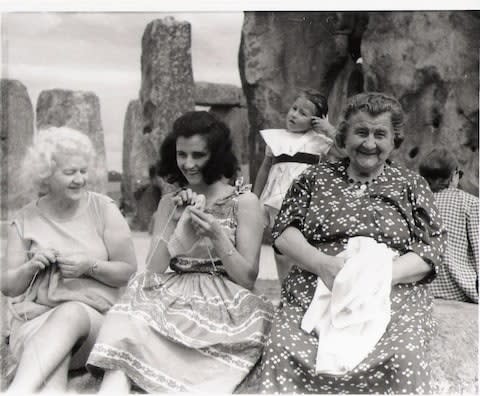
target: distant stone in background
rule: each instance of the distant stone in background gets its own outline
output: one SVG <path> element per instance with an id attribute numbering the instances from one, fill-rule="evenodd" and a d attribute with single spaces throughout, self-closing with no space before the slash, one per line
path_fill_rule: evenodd
<path id="1" fill-rule="evenodd" d="M 246 107 L 239 107 L 237 106 L 233 107 L 216 105 L 210 108 L 210 113 L 214 114 L 221 120 L 226 123 L 230 129 L 233 142 L 233 148 L 239 162 L 241 173 L 244 179 L 244 183 L 248 183 L 250 179 L 249 173 L 248 138 L 249 127 L 248 118 L 248 112 Z"/>
<path id="2" fill-rule="evenodd" d="M 2 220 L 6 220 L 10 213 L 20 208 L 33 198 L 34 196 L 30 183 L 24 183 L 20 178 L 21 165 L 28 146 L 33 142 L 33 107 L 26 88 L 19 80 L 0 79 L 0 92 L 1 96 L 0 111 L 1 126 L 0 131 L 1 157 L 1 193 L 0 197 L 2 206 Z"/>
<path id="3" fill-rule="evenodd" d="M 170 130 L 176 118 L 188 111 L 194 110 L 195 106 L 194 97 L 194 87 L 191 54 L 191 27 L 188 22 L 178 21 L 171 17 L 154 20 L 147 25 L 142 38 L 140 103 L 143 121 L 143 126 L 141 132 L 145 135 L 149 135 L 154 148 L 157 152 L 164 137 Z"/>
<path id="4" fill-rule="evenodd" d="M 233 143 L 234 151 L 238 158 L 241 169 L 241 173 L 244 178 L 244 182 L 248 184 L 249 178 L 249 158 L 248 135 L 249 131 L 248 114 L 246 106 L 246 101 L 241 88 L 230 84 L 221 84 L 205 82 L 197 82 L 195 85 L 195 104 L 202 106 L 210 106 L 210 112 L 227 124 L 231 131 Z"/>
<path id="5" fill-rule="evenodd" d="M 142 186 L 149 182 L 149 167 L 155 164 L 158 159 L 158 152 L 151 140 L 152 134 L 143 134 L 143 121 L 141 104 L 139 100 L 134 100 L 129 103 L 125 117 L 124 125 L 123 156 L 122 200 L 126 211 L 134 214 L 136 210 L 136 200 L 134 197 L 135 192 Z"/>
<path id="6" fill-rule="evenodd" d="M 66 126 L 83 132 L 89 136 L 93 143 L 96 153 L 94 169 L 89 170 L 89 188 L 94 191 L 105 193 L 107 192 L 107 174 L 104 135 L 101 119 L 99 98 L 91 92 L 54 89 L 43 91 L 40 94 L 37 102 L 36 115 L 37 130 L 45 129 L 52 126 L 57 127 Z"/>
<path id="7" fill-rule="evenodd" d="M 258 132 L 262 129 L 271 128 L 284 128 L 286 112 L 301 88 L 313 88 L 319 90 L 324 96 L 328 97 L 337 78 L 347 63 L 355 61 L 360 55 L 359 42 L 365 17 L 361 13 L 323 12 L 245 12 L 239 55 L 240 74 L 244 92 L 247 99 L 250 128 L 249 150 L 250 162 L 250 174 L 253 180 L 264 156 L 265 145 Z M 329 119 L 335 124 L 339 110 L 331 106 Z M 341 104 L 341 100 L 337 98 L 334 103 Z"/>
<path id="8" fill-rule="evenodd" d="M 0 171 L 1 177 L 1 193 L 0 198 L 2 206 L 2 220 L 6 220 L 9 215 L 23 206 L 35 196 L 31 188 L 31 184 L 20 180 L 21 165 L 28 146 L 33 142 L 33 107 L 26 88 L 19 80 L 0 79 L 0 92 L 1 96 L 0 111 L 1 126 L 0 131 L 1 159 Z"/>
<path id="9" fill-rule="evenodd" d="M 461 165 L 464 175 L 460 182 L 460 188 L 478 196 L 479 163 L 478 158 L 479 108 L 479 59 L 478 44 L 480 40 L 480 13 L 470 11 L 459 11 L 417 12 L 370 12 L 369 23 L 362 40 L 362 52 L 365 80 L 365 89 L 387 92 L 399 99 L 408 116 L 405 127 L 406 139 L 398 153 L 397 159 L 416 171 L 419 161 L 424 154 L 439 145 L 444 144 L 455 154 Z"/>
<path id="10" fill-rule="evenodd" d="M 236 106 L 246 107 L 246 101 L 241 88 L 231 84 L 225 84 L 205 82 L 195 82 L 195 104 L 202 106 L 219 106 L 238 107 Z"/>

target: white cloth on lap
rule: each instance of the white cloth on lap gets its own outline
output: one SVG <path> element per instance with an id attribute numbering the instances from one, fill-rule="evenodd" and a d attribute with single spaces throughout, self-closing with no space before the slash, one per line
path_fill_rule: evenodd
<path id="1" fill-rule="evenodd" d="M 390 300 L 392 269 L 392 260 L 397 254 L 384 244 L 377 243 L 374 239 L 366 237 L 355 237 L 350 239 L 345 250 L 338 255 L 346 257 L 346 263 L 336 277 L 331 292 L 319 277 L 314 297 L 302 320 L 301 327 L 306 332 L 315 331 L 319 338 L 316 362 L 316 372 L 337 375 L 345 374 L 359 364 L 375 346 L 383 334 L 390 320 Z"/>

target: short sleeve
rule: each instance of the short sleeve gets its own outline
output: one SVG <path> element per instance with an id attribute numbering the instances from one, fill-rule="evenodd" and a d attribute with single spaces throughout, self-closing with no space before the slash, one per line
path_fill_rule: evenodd
<path id="1" fill-rule="evenodd" d="M 432 267 L 433 273 L 427 278 L 423 280 L 426 282 L 431 282 L 439 271 L 439 267 L 442 263 L 447 243 L 447 235 L 446 230 L 443 226 L 439 212 L 435 204 L 434 197 L 427 183 L 423 178 L 417 176 L 414 180 L 412 189 L 410 193 L 410 198 L 412 205 L 413 218 L 414 222 L 413 228 L 413 240 L 406 249 L 417 254 L 428 264 Z"/>
<path id="2" fill-rule="evenodd" d="M 272 236 L 274 241 L 286 228 L 291 226 L 297 228 L 303 232 L 305 225 L 305 219 L 309 208 L 312 195 L 312 190 L 315 180 L 315 174 L 314 167 L 310 167 L 298 176 L 292 183 L 286 194 L 279 212 L 276 218 L 274 226 L 272 230 Z"/>

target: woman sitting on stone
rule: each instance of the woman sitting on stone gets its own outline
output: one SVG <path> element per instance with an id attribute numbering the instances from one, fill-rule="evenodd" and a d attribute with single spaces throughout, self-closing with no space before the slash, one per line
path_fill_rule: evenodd
<path id="1" fill-rule="evenodd" d="M 94 373 L 105 371 L 101 390 L 116 394 L 128 391 L 132 384 L 148 392 L 232 392 L 260 357 L 273 314 L 272 304 L 251 292 L 257 276 L 263 225 L 261 205 L 255 195 L 238 187 L 233 187 L 225 183 L 237 171 L 237 161 L 233 153 L 230 132 L 226 125 L 207 112 L 188 112 L 174 122 L 173 131 L 165 139 L 161 148 L 159 174 L 171 182 L 179 183 L 183 188 L 163 196 L 156 213 L 153 235 L 145 273 L 140 273 L 130 282 L 125 294 L 109 312 L 88 362 L 88 368 Z M 165 272 L 169 266 L 174 272 Z"/>
<path id="2" fill-rule="evenodd" d="M 422 177 L 388 160 L 394 149 L 400 145 L 404 114 L 397 100 L 381 93 L 363 93 L 349 99 L 335 142 L 347 154 L 347 158 L 336 163 L 324 163 L 310 167 L 293 182 L 284 201 L 273 231 L 274 247 L 296 262 L 283 284 L 280 304 L 260 363 L 260 391 L 264 393 L 426 393 L 430 390 L 428 364 L 425 359 L 427 345 L 433 334 L 432 299 L 427 284 L 433 279 L 443 251 L 445 238 L 432 194 Z M 352 317 L 355 312 L 366 312 L 374 322 L 377 318 L 378 306 L 355 306 L 359 298 L 370 298 L 373 304 L 376 296 L 383 297 L 386 301 L 382 302 L 382 315 L 386 313 L 383 329 L 376 326 L 366 330 L 361 326 L 369 324 L 364 316 Z M 329 303 L 327 310 L 317 312 L 318 322 L 306 327 L 306 313 L 316 295 L 315 304 Z M 334 308 L 352 292 L 349 287 L 340 292 L 346 281 L 354 289 L 358 283 L 365 286 L 350 303 L 345 302 L 344 310 L 335 313 Z M 356 242 L 367 247 L 358 257 L 349 253 Z M 348 340 L 352 349 L 343 355 L 335 353 L 346 348 L 341 340 Z M 359 266 L 351 268 L 350 260 L 360 257 Z M 383 252 L 381 257 L 369 250 L 369 246 Z M 356 271 L 357 277 L 348 280 L 348 275 Z M 371 349 L 364 348 L 364 343 L 371 343 Z M 352 355 L 360 359 L 354 365 Z M 377 271 L 368 270 L 374 263 Z M 374 283 L 381 286 L 374 291 Z"/>
<path id="3" fill-rule="evenodd" d="M 7 264 L 2 281 L 2 293 L 13 298 L 9 302 L 11 317 L 9 346 L 18 363 L 15 376 L 8 391 L 22 394 L 31 393 L 40 389 L 61 391 L 66 389 L 68 370 L 83 367 L 93 345 L 105 313 L 116 301 L 120 287 L 125 285 L 130 277 L 136 270 L 136 259 L 129 228 L 114 202 L 106 196 L 86 190 L 91 161 L 95 158 L 91 140 L 81 132 L 63 127 L 40 131 L 25 159 L 25 180 L 34 184 L 43 195 L 20 210 L 15 216 L 8 230 Z"/>
<path id="4" fill-rule="evenodd" d="M 435 200 L 448 233 L 448 242 L 443 264 L 436 278 L 430 286 L 434 296 L 446 299 L 478 303 L 479 233 L 479 198 L 457 188 L 462 172 L 459 168 L 458 162 L 454 155 L 446 148 L 436 148 L 426 155 L 421 162 L 419 169 L 420 174 L 427 180 L 434 194 Z"/>

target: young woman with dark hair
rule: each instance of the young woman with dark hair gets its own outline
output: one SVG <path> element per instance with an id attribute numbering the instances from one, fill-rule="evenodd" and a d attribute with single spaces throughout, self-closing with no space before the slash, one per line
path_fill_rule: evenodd
<path id="1" fill-rule="evenodd" d="M 251 292 L 257 276 L 263 224 L 261 208 L 258 198 L 251 192 L 227 184 L 224 178 L 231 178 L 236 173 L 237 161 L 232 152 L 229 128 L 207 112 L 188 112 L 175 121 L 172 132 L 162 144 L 159 173 L 171 182 L 175 182 L 184 188 L 162 197 L 154 221 L 154 231 L 147 263 L 147 271 L 133 278 L 120 302 L 110 310 L 88 362 L 88 367 L 93 373 L 105 371 L 101 390 L 116 394 L 128 391 L 132 384 L 148 392 L 232 392 L 260 357 L 266 335 L 270 329 L 273 307 L 268 301 Z M 165 272 L 169 266 L 172 272 Z"/>

